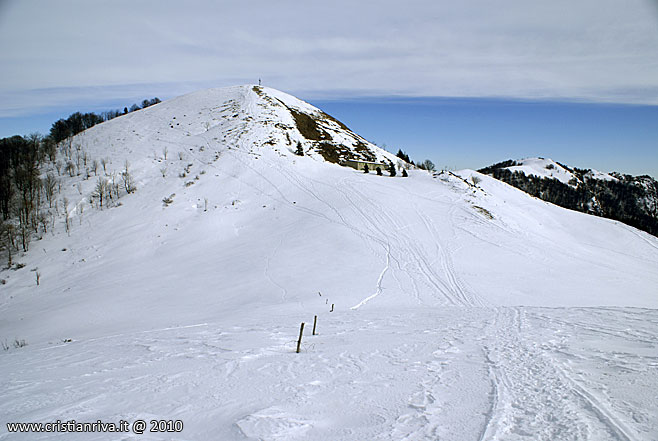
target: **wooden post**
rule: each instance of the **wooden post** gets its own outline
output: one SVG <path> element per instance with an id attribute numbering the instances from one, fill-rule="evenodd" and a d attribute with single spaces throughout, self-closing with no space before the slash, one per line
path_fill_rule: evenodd
<path id="1" fill-rule="evenodd" d="M 317 316 L 316 314 L 314 317 L 314 322 L 312 335 L 316 335 Z"/>
<path id="2" fill-rule="evenodd" d="M 301 345 L 303 332 L 305 323 L 303 321 L 301 324 L 299 337 L 297 345 L 296 353 L 299 353 Z"/>
<path id="3" fill-rule="evenodd" d="M 332 306 L 330 312 L 333 312 L 334 308 L 334 304 L 332 302 Z"/>

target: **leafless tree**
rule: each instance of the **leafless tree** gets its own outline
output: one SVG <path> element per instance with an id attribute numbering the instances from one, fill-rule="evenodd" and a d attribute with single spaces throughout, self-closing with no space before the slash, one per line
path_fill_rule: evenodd
<path id="1" fill-rule="evenodd" d="M 93 194 L 92 192 L 93 197 L 98 198 L 101 210 L 103 207 L 103 203 L 104 199 L 107 203 L 107 195 L 110 190 L 110 186 L 108 180 L 104 178 L 100 177 L 98 178 Z"/>
<path id="2" fill-rule="evenodd" d="M 123 180 L 124 186 L 125 189 L 128 194 L 133 193 L 136 189 L 133 178 L 129 171 L 129 163 L 126 159 L 124 166 L 125 168 L 121 175 Z"/>
<path id="3" fill-rule="evenodd" d="M 55 193 L 57 189 L 58 185 L 57 179 L 55 177 L 52 173 L 48 173 L 43 181 L 43 183 L 46 199 L 49 203 L 49 207 L 51 208 L 54 200 Z"/>

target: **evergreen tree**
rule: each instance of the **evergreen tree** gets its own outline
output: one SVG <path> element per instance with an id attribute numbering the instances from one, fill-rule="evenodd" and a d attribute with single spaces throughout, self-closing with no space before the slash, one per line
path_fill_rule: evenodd
<path id="1" fill-rule="evenodd" d="M 408 177 L 408 173 L 407 173 L 406 169 L 403 169 L 402 172 L 402 177 Z"/>
<path id="2" fill-rule="evenodd" d="M 396 170 L 395 165 L 391 162 L 389 165 L 388 170 L 391 177 L 395 177 L 396 175 Z"/>
<path id="3" fill-rule="evenodd" d="M 367 164 L 365 164 L 363 171 L 364 169 L 364 173 L 369 173 L 369 168 Z"/>
<path id="4" fill-rule="evenodd" d="M 400 149 L 399 149 L 396 155 L 399 158 L 407 162 L 407 163 L 411 163 L 411 161 L 408 155 Z"/>
<path id="5" fill-rule="evenodd" d="M 377 175 L 382 176 L 382 171 L 380 167 L 376 167 L 376 169 Z"/>
<path id="6" fill-rule="evenodd" d="M 298 141 L 297 146 L 295 153 L 296 155 L 300 156 L 304 156 L 303 146 L 302 145 L 300 141 Z"/>

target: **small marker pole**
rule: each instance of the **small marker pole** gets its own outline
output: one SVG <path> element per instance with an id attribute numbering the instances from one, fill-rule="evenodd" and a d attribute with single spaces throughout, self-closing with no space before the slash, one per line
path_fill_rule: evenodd
<path id="1" fill-rule="evenodd" d="M 303 332 L 305 323 L 303 321 L 301 324 L 299 337 L 297 345 L 296 353 L 299 353 L 301 345 Z"/>
<path id="2" fill-rule="evenodd" d="M 316 335 L 317 316 L 316 314 L 314 317 L 314 322 L 312 335 Z"/>
<path id="3" fill-rule="evenodd" d="M 334 308 L 334 304 L 332 302 L 332 306 L 330 312 L 333 312 Z"/>

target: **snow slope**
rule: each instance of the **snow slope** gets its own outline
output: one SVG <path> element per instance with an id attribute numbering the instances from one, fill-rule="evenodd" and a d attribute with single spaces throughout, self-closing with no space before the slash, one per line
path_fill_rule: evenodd
<path id="1" fill-rule="evenodd" d="M 262 439 L 267 440 L 456 439 L 658 439 L 658 363 L 655 355 L 658 342 L 658 239 L 620 223 L 559 208 L 536 199 L 494 179 L 469 170 L 435 175 L 411 169 L 409 178 L 375 176 L 326 162 L 317 150 L 320 140 L 308 139 L 297 127 L 292 110 L 316 116 L 318 127 L 348 154 L 361 155 L 364 147 L 380 161 L 398 159 L 364 140 L 304 102 L 273 89 L 244 86 L 192 93 L 107 122 L 82 133 L 72 142 L 94 158 L 108 158 L 108 175 L 124 168 L 127 159 L 138 190 L 121 198 L 121 205 L 101 210 L 88 205 L 96 178 L 71 177 L 64 184 L 72 222 L 71 236 L 65 233 L 62 220 L 20 260 L 26 267 L 3 271 L 0 292 L 0 340 L 25 339 L 29 345 L 0 353 L 2 391 L 0 439 L 60 439 L 62 434 L 9 434 L 5 422 L 182 419 L 186 425 L 182 433 L 137 435 L 85 434 L 73 439 Z M 301 321 L 307 322 L 302 354 L 293 353 Z M 314 314 L 319 316 L 319 335 L 310 335 Z M 303 144 L 306 156 L 293 155 L 298 141 Z M 36 287 L 35 267 L 42 276 Z M 472 186 L 474 174 L 482 181 Z"/>

